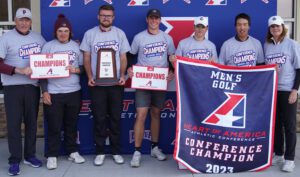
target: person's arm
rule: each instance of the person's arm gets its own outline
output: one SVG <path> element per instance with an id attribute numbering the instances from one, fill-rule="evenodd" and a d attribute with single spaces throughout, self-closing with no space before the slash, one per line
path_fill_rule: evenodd
<path id="1" fill-rule="evenodd" d="M 4 59 L 2 58 L 0 58 L 0 73 L 9 75 L 13 75 L 14 73 L 15 67 L 12 66 L 4 63 Z"/>
<path id="2" fill-rule="evenodd" d="M 296 74 L 292 90 L 290 95 L 289 102 L 291 104 L 295 103 L 297 98 L 297 94 L 300 84 L 300 69 L 296 69 Z"/>
<path id="3" fill-rule="evenodd" d="M 10 65 L 5 64 L 3 59 L 1 57 L 0 59 L 0 73 L 6 74 L 8 75 L 19 74 L 26 75 L 30 75 L 32 72 L 31 68 L 29 67 L 20 68 L 14 67 Z"/>
<path id="4" fill-rule="evenodd" d="M 125 83 L 125 74 L 127 66 L 127 60 L 126 53 L 122 53 L 124 54 L 120 54 L 120 76 L 119 85 L 124 85 Z"/>
<path id="5" fill-rule="evenodd" d="M 296 74 L 292 90 L 289 96 L 288 102 L 290 103 L 288 104 L 292 104 L 295 103 L 298 98 L 298 90 L 300 83 L 300 69 L 296 69 Z"/>
<path id="6" fill-rule="evenodd" d="M 43 99 L 43 103 L 47 105 L 51 105 L 52 104 L 51 100 L 51 96 L 48 91 L 48 79 L 41 79 L 40 81 L 39 79 L 41 89 L 42 91 Z"/>
<path id="7" fill-rule="evenodd" d="M 88 85 L 91 86 L 95 86 L 95 80 L 94 82 L 91 66 L 91 53 L 89 52 L 84 51 L 83 56 L 84 60 L 83 58 L 84 62 L 84 68 L 86 72 L 88 79 Z"/>

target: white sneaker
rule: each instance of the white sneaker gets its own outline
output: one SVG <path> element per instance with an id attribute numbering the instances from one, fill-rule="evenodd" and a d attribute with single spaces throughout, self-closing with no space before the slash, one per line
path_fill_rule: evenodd
<path id="1" fill-rule="evenodd" d="M 74 152 L 70 154 L 68 158 L 68 160 L 72 161 L 73 162 L 78 164 L 86 162 L 85 161 L 85 160 L 78 152 Z"/>
<path id="2" fill-rule="evenodd" d="M 122 156 L 120 155 L 112 155 L 113 159 L 114 159 L 115 163 L 119 164 L 123 164 L 124 162 L 124 160 Z"/>
<path id="3" fill-rule="evenodd" d="M 105 157 L 105 155 L 101 154 L 103 155 L 97 155 L 94 160 L 94 165 L 98 166 L 103 165 Z"/>
<path id="4" fill-rule="evenodd" d="M 139 151 L 135 151 L 132 158 L 131 163 L 130 161 L 131 167 L 139 167 L 140 165 L 141 157 L 141 153 Z"/>
<path id="5" fill-rule="evenodd" d="M 295 164 L 294 161 L 289 160 L 285 160 L 285 161 L 283 165 L 281 170 L 287 172 L 293 172 L 294 168 L 295 168 Z"/>
<path id="6" fill-rule="evenodd" d="M 160 150 L 157 146 L 152 149 L 151 150 L 151 156 L 156 158 L 161 161 L 166 160 L 166 155 L 161 152 L 161 148 Z"/>
<path id="7" fill-rule="evenodd" d="M 277 165 L 281 165 L 284 161 L 284 157 L 282 156 L 274 155 L 272 159 L 272 166 Z"/>
<path id="8" fill-rule="evenodd" d="M 47 160 L 47 165 L 46 163 L 47 169 L 49 169 L 50 170 L 58 168 L 57 167 L 57 158 L 55 157 L 48 157 Z"/>

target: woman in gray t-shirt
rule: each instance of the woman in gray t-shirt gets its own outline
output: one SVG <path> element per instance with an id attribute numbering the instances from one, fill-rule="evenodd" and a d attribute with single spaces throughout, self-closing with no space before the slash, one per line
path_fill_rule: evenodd
<path id="1" fill-rule="evenodd" d="M 275 127 L 274 158 L 273 156 L 272 164 L 283 164 L 281 171 L 292 172 L 295 166 L 294 162 L 296 142 L 296 122 L 297 102 L 298 96 L 297 92 L 300 84 L 300 57 L 299 44 L 285 36 L 287 35 L 287 29 L 285 28 L 283 19 L 279 16 L 273 16 L 269 18 L 268 25 L 268 32 L 265 45 L 264 43 L 265 61 L 266 64 L 277 64 L 278 76 L 277 109 Z M 284 142 L 285 144 L 285 152 L 284 149 Z"/>
<path id="2" fill-rule="evenodd" d="M 61 130 L 63 127 L 64 133 L 64 143 L 66 151 L 70 154 L 68 159 L 76 163 L 83 163 L 86 159 L 79 155 L 76 141 L 77 135 L 77 122 L 81 104 L 81 88 L 79 75 L 81 71 L 80 65 L 83 63 L 82 54 L 80 51 L 79 46 L 75 41 L 71 40 L 72 28 L 70 22 L 66 19 L 64 15 L 60 14 L 57 19 L 54 27 L 55 39 L 46 43 L 42 49 L 42 53 L 65 53 L 69 54 L 69 66 L 65 69 L 69 69 L 70 73 L 70 77 L 64 78 L 53 78 L 45 80 L 41 80 L 42 86 L 45 119 L 47 123 L 48 127 L 47 131 L 48 145 L 45 155 L 47 158 L 47 169 L 53 169 L 57 168 L 57 157 L 60 151 L 61 137 Z"/>

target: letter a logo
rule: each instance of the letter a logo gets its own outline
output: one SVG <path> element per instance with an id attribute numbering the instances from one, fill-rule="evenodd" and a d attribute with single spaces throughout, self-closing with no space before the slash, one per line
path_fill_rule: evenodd
<path id="1" fill-rule="evenodd" d="M 227 99 L 216 109 L 207 117 L 202 121 L 203 124 L 207 124 L 212 125 L 224 127 L 235 128 L 245 128 L 245 123 L 246 117 L 245 119 L 246 109 L 246 94 L 228 93 L 225 92 L 226 96 L 227 94 Z"/>
<path id="2" fill-rule="evenodd" d="M 146 85 L 146 86 L 150 86 L 151 88 L 152 84 L 152 81 L 150 80 Z"/>
<path id="3" fill-rule="evenodd" d="M 47 75 L 52 75 L 53 73 L 53 71 L 51 67 L 47 72 Z"/>

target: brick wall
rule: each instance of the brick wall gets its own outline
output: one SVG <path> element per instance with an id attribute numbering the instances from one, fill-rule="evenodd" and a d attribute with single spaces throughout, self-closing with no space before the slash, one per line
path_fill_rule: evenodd
<path id="1" fill-rule="evenodd" d="M 6 137 L 6 122 L 5 111 L 3 102 L 3 98 L 0 98 L 0 138 Z M 42 102 L 40 105 L 38 120 L 38 128 L 37 135 L 38 137 L 42 137 L 44 136 L 43 125 L 43 115 Z M 297 132 L 300 132 L 300 98 L 299 100 L 297 116 Z"/>

